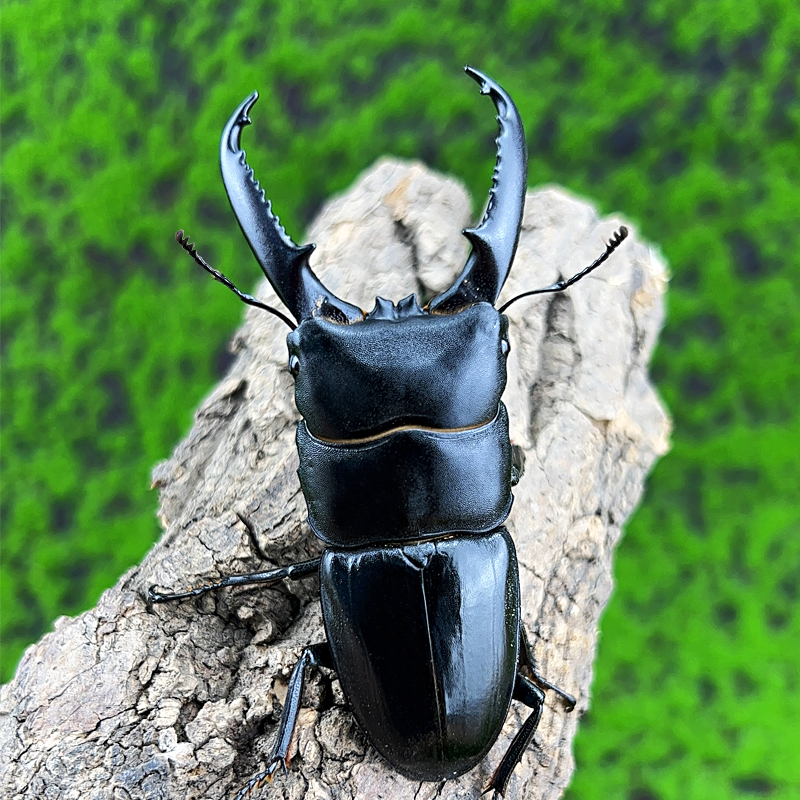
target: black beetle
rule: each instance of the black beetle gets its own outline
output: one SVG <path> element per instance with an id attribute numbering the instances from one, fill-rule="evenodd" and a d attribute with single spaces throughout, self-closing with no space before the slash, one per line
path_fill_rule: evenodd
<path id="1" fill-rule="evenodd" d="M 267 769 L 252 778 L 237 795 L 238 800 L 269 778 L 286 761 L 298 715 L 306 667 L 320 665 L 335 670 L 354 713 L 373 745 L 399 772 L 414 780 L 435 781 L 454 777 L 476 766 L 496 741 L 513 698 L 532 708 L 486 788 L 501 796 L 540 722 L 546 688 L 557 692 L 570 712 L 576 700 L 536 674 L 520 612 L 518 568 L 513 542 L 504 527 L 520 472 L 513 463 L 506 408 L 500 400 L 506 383 L 508 321 L 502 312 L 519 297 L 563 290 L 602 263 L 628 234 L 622 227 L 596 261 L 571 279 L 520 295 L 498 310 L 493 307 L 508 275 L 517 245 L 526 189 L 527 161 L 524 133 L 518 112 L 505 90 L 477 69 L 465 68 L 494 102 L 499 126 L 496 167 L 485 216 L 478 227 L 464 231 L 473 249 L 455 284 L 421 308 L 413 294 L 395 305 L 379 297 L 369 314 L 334 296 L 308 266 L 314 245 L 296 246 L 280 225 L 241 150 L 239 137 L 258 94 L 254 93 L 238 107 L 222 131 L 221 169 L 228 196 L 243 232 L 271 285 L 297 322 L 243 292 L 201 258 L 180 230 L 176 237 L 195 260 L 246 302 L 276 314 L 293 329 L 287 338 L 297 406 L 302 418 L 297 427 L 298 471 L 312 530 L 327 546 L 321 558 L 271 571 L 233 577 L 179 594 L 149 589 L 153 603 L 184 598 L 227 586 L 262 584 L 319 575 L 326 641 L 305 648 L 292 673 L 277 738 Z"/>

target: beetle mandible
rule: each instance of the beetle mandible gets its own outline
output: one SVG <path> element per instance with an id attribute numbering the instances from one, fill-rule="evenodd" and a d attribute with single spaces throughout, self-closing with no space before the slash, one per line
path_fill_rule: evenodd
<path id="1" fill-rule="evenodd" d="M 448 780 L 477 766 L 497 739 L 513 698 L 532 709 L 485 788 L 501 796 L 537 729 L 547 689 L 555 692 L 571 712 L 575 699 L 536 673 L 520 610 L 518 568 L 513 541 L 504 527 L 520 472 L 513 463 L 506 408 L 500 400 L 506 384 L 508 321 L 503 312 L 520 297 L 564 290 L 603 263 L 628 234 L 621 227 L 596 261 L 572 278 L 519 295 L 497 310 L 494 306 L 510 270 L 519 237 L 527 180 L 527 157 L 523 127 L 515 104 L 499 85 L 475 68 L 465 70 L 494 102 L 499 125 L 496 165 L 486 211 L 479 226 L 463 231 L 473 248 L 463 269 L 451 287 L 421 307 L 413 294 L 395 304 L 379 297 L 369 314 L 333 295 L 308 266 L 314 245 L 297 246 L 284 231 L 245 159 L 239 141 L 258 93 L 242 102 L 224 128 L 221 141 L 221 174 L 232 208 L 262 270 L 294 320 L 242 291 L 201 258 L 181 230 L 175 237 L 197 262 L 246 302 L 279 316 L 291 329 L 287 341 L 300 421 L 297 426 L 298 472 L 312 530 L 327 546 L 320 558 L 265 572 L 237 576 L 176 594 L 150 589 L 151 602 L 175 600 L 230 586 L 265 584 L 319 575 L 326 641 L 305 648 L 292 672 L 277 737 L 268 766 L 239 790 L 238 800 L 271 778 L 278 765 L 286 767 L 307 668 L 322 665 L 335 671 L 356 718 L 377 750 L 405 777 L 426 781 Z"/>

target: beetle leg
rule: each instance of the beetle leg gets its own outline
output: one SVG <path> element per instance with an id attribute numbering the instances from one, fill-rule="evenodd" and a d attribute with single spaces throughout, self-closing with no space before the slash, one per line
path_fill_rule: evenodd
<path id="1" fill-rule="evenodd" d="M 148 591 L 148 598 L 151 603 L 158 603 L 198 596 L 215 590 L 232 586 L 242 586 L 258 584 L 272 585 L 284 579 L 297 580 L 313 576 L 319 572 L 320 557 L 311 560 L 267 571 L 228 577 L 218 582 L 175 593 L 163 593 L 158 591 L 156 585 L 151 586 Z"/>
<path id="2" fill-rule="evenodd" d="M 329 643 L 323 642 L 305 647 L 294 667 L 290 678 L 276 742 L 266 769 L 251 778 L 236 795 L 235 800 L 242 800 L 254 790 L 259 788 L 272 779 L 275 771 L 280 764 L 286 769 L 289 762 L 289 752 L 301 705 L 302 692 L 304 687 L 306 667 L 311 666 L 317 667 L 323 666 L 334 670 L 334 665 Z"/>
<path id="3" fill-rule="evenodd" d="M 484 792 L 495 791 L 495 799 L 503 796 L 514 769 L 532 740 L 541 718 L 545 697 L 543 689 L 550 689 L 557 693 L 565 703 L 565 709 L 568 713 L 573 710 L 576 704 L 575 698 L 569 694 L 540 676 L 535 670 L 533 656 L 525 628 L 520 625 L 520 644 L 518 660 L 518 668 L 527 668 L 531 675 L 530 679 L 518 672 L 516 679 L 513 698 L 522 702 L 533 710 L 517 733 L 488 784 Z"/>
<path id="4" fill-rule="evenodd" d="M 537 673 L 534 664 L 533 655 L 524 625 L 520 625 L 520 643 L 519 666 L 527 667 L 530 672 L 532 680 L 541 688 L 551 690 L 561 697 L 565 705 L 565 710 L 568 714 L 575 708 L 576 700 L 573 696 L 548 681 Z"/>
<path id="5" fill-rule="evenodd" d="M 525 676 L 517 674 L 514 691 L 513 698 L 522 702 L 533 710 L 517 733 L 489 782 L 484 792 L 495 791 L 495 800 L 504 795 L 513 770 L 521 760 L 524 753 L 532 740 L 541 718 L 545 697 L 544 692 Z"/>

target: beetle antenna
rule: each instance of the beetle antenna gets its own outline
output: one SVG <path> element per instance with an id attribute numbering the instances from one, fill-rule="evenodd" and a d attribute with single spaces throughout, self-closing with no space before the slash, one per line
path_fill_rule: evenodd
<path id="1" fill-rule="evenodd" d="M 254 297 L 241 291 L 222 273 L 210 266 L 197 252 L 194 244 L 189 241 L 188 235 L 184 235 L 183 229 L 176 231 L 175 238 L 184 250 L 192 256 L 196 263 L 212 275 L 214 279 L 223 284 L 233 292 L 244 302 L 249 305 L 260 308 L 271 313 L 279 318 L 293 330 L 298 326 L 278 310 L 258 300 Z"/>
<path id="2" fill-rule="evenodd" d="M 563 280 L 544 288 L 525 292 L 516 296 L 503 305 L 498 311 L 502 314 L 514 302 L 525 297 L 538 294 L 563 291 L 581 279 L 601 265 L 627 237 L 629 232 L 625 226 L 621 226 L 618 231 L 616 231 L 607 244 L 606 249 L 594 262 L 580 272 L 573 276 L 567 280 Z"/>

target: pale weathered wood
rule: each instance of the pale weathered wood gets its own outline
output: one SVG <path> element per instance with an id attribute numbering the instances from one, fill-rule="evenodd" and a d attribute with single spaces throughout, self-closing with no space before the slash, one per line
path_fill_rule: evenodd
<path id="1" fill-rule="evenodd" d="M 263 312 L 250 309 L 233 345 L 237 358 L 229 374 L 202 404 L 190 434 L 154 473 L 166 533 L 143 562 L 103 595 L 97 607 L 73 619 L 59 618 L 54 631 L 28 650 L 13 682 L 3 688 L 0 722 L 0 787 L 9 798 L 176 798 L 229 798 L 264 762 L 271 747 L 290 669 L 303 645 L 323 638 L 315 580 L 259 589 L 228 591 L 192 602 L 149 608 L 143 594 L 150 583 L 177 588 L 230 574 L 298 561 L 320 552 L 305 522 L 305 509 L 296 474 L 292 381 L 286 370 L 285 326 Z M 551 695 L 536 740 L 512 778 L 508 797 L 553 800 L 560 796 L 574 768 L 570 747 L 580 715 L 588 706 L 599 617 L 611 590 L 612 555 L 625 521 L 642 495 L 644 477 L 658 455 L 667 451 L 668 419 L 645 374 L 661 322 L 667 271 L 657 254 L 633 235 L 599 271 L 560 296 L 526 299 L 510 308 L 512 352 L 506 394 L 514 442 L 524 448 L 527 463 L 508 525 L 519 550 L 524 614 L 541 673 L 580 697 L 578 712 L 568 715 Z M 459 230 L 470 221 L 470 204 L 462 186 L 419 165 L 383 160 L 323 211 L 307 237 L 319 243 L 314 266 L 334 293 L 370 309 L 376 293 L 396 300 L 412 292 L 442 290 L 460 269 L 467 251 Z M 397 776 L 366 742 L 346 708 L 337 681 L 327 674 L 311 680 L 291 770 L 258 796 L 294 798 L 476 798 L 524 716 L 516 704 L 499 741 L 481 767 L 443 786 L 413 782 Z M 594 259 L 621 220 L 599 219 L 591 206 L 555 188 L 529 193 L 519 251 L 504 297 L 566 277 Z"/>

